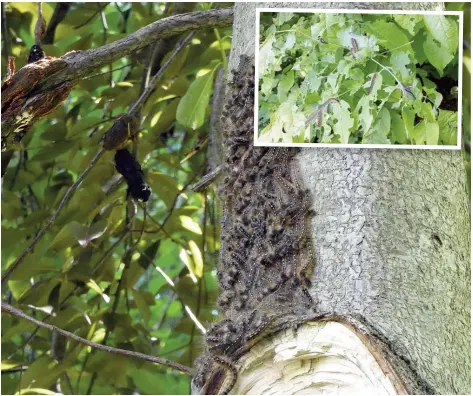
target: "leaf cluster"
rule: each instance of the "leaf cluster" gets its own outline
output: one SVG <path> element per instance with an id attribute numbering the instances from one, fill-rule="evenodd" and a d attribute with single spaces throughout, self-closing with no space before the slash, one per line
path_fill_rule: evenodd
<path id="1" fill-rule="evenodd" d="M 380 144 L 455 145 L 457 136 L 457 90 L 458 68 L 458 16 L 404 14 L 284 13 L 261 13 L 259 64 L 259 85 L 258 140 L 263 142 L 306 143 Z"/>
<path id="2" fill-rule="evenodd" d="M 2 289 L 2 298 L 30 315 L 95 342 L 166 358 L 191 366 L 199 351 L 201 340 L 197 323 L 206 325 L 216 317 L 217 279 L 213 269 L 219 245 L 218 209 L 212 189 L 197 194 L 188 188 L 205 172 L 206 146 L 195 144 L 208 128 L 214 71 L 224 62 L 230 46 L 230 30 L 197 31 L 190 44 L 173 61 L 141 110 L 137 158 L 152 192 L 146 206 L 126 198 L 126 183 L 120 181 L 114 163 L 114 151 L 107 151 L 81 183 L 65 208 L 34 249 L 16 269 Z M 140 95 L 153 51 L 151 46 L 101 68 L 75 86 L 64 105 L 34 126 L 21 141 L 21 149 L 15 152 L 3 181 L 2 198 L 2 272 L 18 257 L 49 220 L 61 200 L 101 146 L 103 135 Z M 190 378 L 165 367 L 107 354 L 61 338 L 22 320 L 2 314 L 2 370 L 13 371 L 2 376 L 2 394 L 12 394 L 34 388 L 35 393 L 61 388 L 65 393 L 87 394 L 187 394 Z M 47 56 L 60 56 L 69 51 L 96 48 L 121 38 L 156 20 L 175 13 L 204 10 L 209 5 L 194 3 L 71 3 L 68 13 L 56 29 L 54 44 L 43 46 Z M 25 64 L 30 46 L 34 43 L 34 26 L 37 14 L 37 3 L 8 3 L 5 8 L 9 50 L 17 59 L 17 68 Z M 171 55 L 179 38 L 164 41 L 153 66 L 155 73 Z M 50 21 L 55 3 L 43 3 L 44 18 Z"/>

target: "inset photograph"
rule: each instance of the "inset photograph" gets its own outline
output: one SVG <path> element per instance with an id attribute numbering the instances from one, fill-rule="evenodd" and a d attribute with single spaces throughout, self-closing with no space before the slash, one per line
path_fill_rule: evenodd
<path id="1" fill-rule="evenodd" d="M 255 146 L 312 146 L 414 148 L 460 149 L 461 101 L 461 68 L 459 64 L 462 54 L 462 37 L 463 16 L 461 12 L 443 12 L 409 13 L 399 11 L 355 13 L 351 10 L 319 10 L 315 13 L 284 9 L 257 9 L 256 72 L 258 83 L 255 105 Z"/>

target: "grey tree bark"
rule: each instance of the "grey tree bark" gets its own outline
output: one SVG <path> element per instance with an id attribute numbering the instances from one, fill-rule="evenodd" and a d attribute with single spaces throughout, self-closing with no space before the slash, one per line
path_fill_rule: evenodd
<path id="1" fill-rule="evenodd" d="M 421 378 L 441 394 L 470 394 L 470 214 L 462 152 L 455 151 L 309 148 L 300 150 L 297 160 L 305 187 L 310 188 L 315 212 L 310 224 L 316 257 L 310 293 L 316 302 L 318 310 L 344 315 L 359 314 L 385 336 L 394 351 L 408 361 Z M 392 9 L 441 10 L 444 3 L 236 3 L 230 67 L 236 68 L 240 54 L 254 56 L 255 7 Z"/>

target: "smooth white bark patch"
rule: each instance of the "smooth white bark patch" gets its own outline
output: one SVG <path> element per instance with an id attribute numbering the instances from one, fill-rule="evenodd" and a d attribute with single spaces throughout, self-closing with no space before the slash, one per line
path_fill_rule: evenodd
<path id="1" fill-rule="evenodd" d="M 252 348 L 250 352 L 239 361 L 239 378 L 231 394 L 257 394 L 261 395 L 280 394 L 292 395 L 315 394 L 352 394 L 357 393 L 383 395 L 393 395 L 397 394 L 394 386 L 387 374 L 382 369 L 372 354 L 356 334 L 346 326 L 337 322 L 313 322 L 302 325 L 297 331 L 289 329 L 269 339 L 261 341 Z"/>

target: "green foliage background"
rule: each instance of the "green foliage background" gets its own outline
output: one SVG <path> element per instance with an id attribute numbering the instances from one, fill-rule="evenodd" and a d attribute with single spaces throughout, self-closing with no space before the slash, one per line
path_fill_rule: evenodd
<path id="1" fill-rule="evenodd" d="M 269 142 L 298 143 L 308 142 L 323 143 L 404 144 L 455 145 L 457 138 L 457 102 L 456 93 L 458 74 L 458 16 L 386 14 L 303 13 L 279 13 L 261 13 L 259 68 L 259 140 Z M 445 85 L 449 85 L 447 90 L 440 92 Z"/>
<path id="2" fill-rule="evenodd" d="M 152 191 L 145 218 L 142 204 L 135 209 L 126 197 L 126 183 L 118 184 L 112 152 L 107 152 L 80 185 L 71 200 L 42 240 L 13 273 L 6 287 L 2 287 L 2 299 L 35 317 L 95 342 L 167 358 L 190 366 L 200 350 L 201 334 L 192 315 L 205 326 L 216 319 L 215 301 L 217 290 L 214 267 L 219 246 L 218 210 L 213 189 L 197 194 L 188 188 L 205 173 L 206 154 L 205 135 L 209 125 L 210 101 L 215 73 L 225 62 L 231 43 L 231 29 L 196 32 L 191 45 L 177 57 L 144 106 L 139 142 L 139 159 Z M 100 140 L 112 123 L 139 96 L 152 47 L 125 57 L 98 70 L 75 87 L 63 106 L 35 126 L 22 141 L 25 150 L 16 152 L 3 181 L 2 198 L 2 272 L 20 254 L 49 219 L 67 190 L 86 167 L 101 145 Z M 190 377 L 166 367 L 93 350 L 42 329 L 35 332 L 35 325 L 2 313 L 2 394 L 50 392 L 60 388 L 66 393 L 87 394 L 188 394 Z M 177 3 L 88 3 L 72 3 L 65 19 L 57 27 L 54 44 L 43 46 L 48 56 L 58 56 L 72 50 L 89 50 L 117 40 L 175 11 Z M 25 64 L 30 47 L 34 42 L 34 27 L 37 16 L 37 3 L 12 3 L 4 4 L 9 39 L 7 45 L 16 59 L 17 70 Z M 210 9 L 211 3 L 187 3 L 179 13 Z M 56 3 L 43 3 L 43 13 L 47 23 L 52 16 Z M 125 233 L 126 218 L 135 212 L 131 233 Z M 5 43 L 2 39 L 2 75 L 5 76 Z M 173 44 L 160 64 L 173 52 Z"/>

